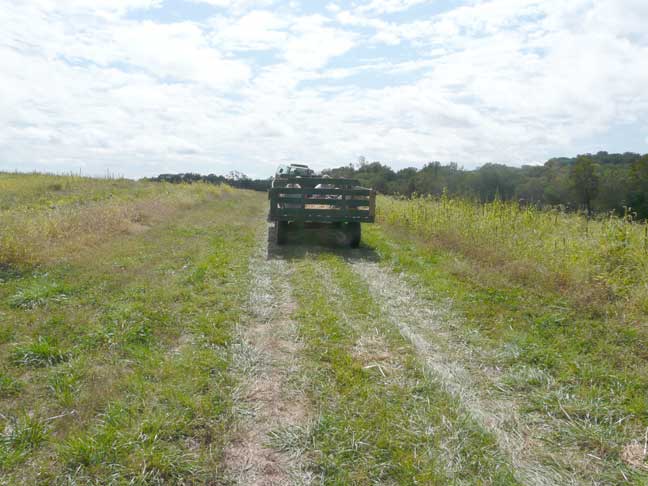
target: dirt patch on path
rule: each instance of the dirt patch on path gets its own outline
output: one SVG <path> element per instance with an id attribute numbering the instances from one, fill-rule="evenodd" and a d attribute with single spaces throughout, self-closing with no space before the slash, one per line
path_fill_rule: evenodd
<path id="1" fill-rule="evenodd" d="M 473 418 L 496 437 L 499 448 L 509 456 L 517 477 L 523 484 L 540 485 L 572 485 L 581 484 L 579 478 L 540 463 L 540 457 L 549 462 L 558 460 L 543 450 L 528 423 L 522 420 L 514 402 L 495 397 L 488 393 L 489 384 L 482 372 L 478 372 L 479 363 L 471 362 L 470 350 L 466 349 L 464 354 L 453 349 L 451 323 L 457 319 L 452 314 L 449 303 L 436 306 L 418 296 L 415 287 L 404 278 L 372 262 L 349 262 L 355 271 L 363 278 L 384 314 L 413 345 L 433 378 L 440 382 L 446 391 L 458 399 Z M 571 456 L 566 450 L 564 460 L 584 460 Z"/>
<path id="2" fill-rule="evenodd" d="M 232 441 L 225 451 L 225 461 L 229 479 L 239 485 L 268 485 L 309 484 L 312 480 L 305 468 L 303 458 L 298 454 L 282 451 L 280 446 L 272 445 L 273 438 L 281 435 L 280 431 L 307 425 L 309 415 L 308 401 L 302 391 L 299 357 L 302 345 L 297 336 L 296 324 L 290 318 L 295 308 L 289 285 L 290 264 L 282 260 L 266 260 L 264 250 L 256 254 L 250 266 L 254 276 L 253 286 L 250 297 L 250 319 L 238 328 L 239 342 L 235 347 L 234 363 L 237 377 L 241 384 L 234 396 L 237 419 Z"/>

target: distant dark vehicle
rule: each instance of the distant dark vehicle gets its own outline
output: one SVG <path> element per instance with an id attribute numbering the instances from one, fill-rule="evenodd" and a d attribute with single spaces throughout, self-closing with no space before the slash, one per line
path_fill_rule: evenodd
<path id="1" fill-rule="evenodd" d="M 281 245 L 285 243 L 289 232 L 314 229 L 325 230 L 340 244 L 357 248 L 361 240 L 361 223 L 373 223 L 375 219 L 375 191 L 360 186 L 357 180 L 345 178 L 334 178 L 327 176 L 317 176 L 308 166 L 299 164 L 279 167 L 273 180 L 269 193 L 270 208 L 268 218 L 269 222 L 274 222 L 274 238 L 277 244 Z"/>

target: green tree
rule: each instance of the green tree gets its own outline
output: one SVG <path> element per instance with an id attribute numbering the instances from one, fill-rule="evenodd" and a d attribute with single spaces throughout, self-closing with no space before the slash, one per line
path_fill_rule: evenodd
<path id="1" fill-rule="evenodd" d="M 478 196 L 482 202 L 491 201 L 497 197 L 508 201 L 514 197 L 517 174 L 520 169 L 513 168 L 500 164 L 486 164 L 475 172 L 475 176 L 471 182 L 474 194 Z"/>
<path id="2" fill-rule="evenodd" d="M 643 219 L 648 219 L 648 153 L 634 162 L 630 171 L 630 185 L 629 204 L 633 210 L 637 212 L 638 216 Z"/>
<path id="3" fill-rule="evenodd" d="M 591 212 L 591 206 L 592 200 L 597 196 L 599 185 L 599 178 L 596 171 L 596 166 L 592 158 L 588 155 L 579 155 L 570 170 L 570 178 L 574 192 L 575 193 L 579 203 L 585 205 L 588 216 Z"/>

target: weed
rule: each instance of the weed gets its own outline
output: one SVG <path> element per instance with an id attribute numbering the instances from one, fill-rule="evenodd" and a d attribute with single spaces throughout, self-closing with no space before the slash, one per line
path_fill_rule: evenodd
<path id="1" fill-rule="evenodd" d="M 15 333 L 14 329 L 8 326 L 0 328 L 0 345 L 5 344 L 14 340 Z"/>
<path id="2" fill-rule="evenodd" d="M 47 439 L 47 429 L 44 422 L 34 417 L 27 415 L 17 418 L 11 418 L 3 419 L 4 423 L 4 430 L 0 435 L 0 469 L 4 469 L 10 467 L 23 461 L 28 453 L 37 448 Z"/>
<path id="3" fill-rule="evenodd" d="M 63 407 L 69 407 L 73 405 L 78 398 L 81 387 L 84 371 L 86 367 L 86 362 L 82 357 L 68 362 L 61 366 L 53 369 L 48 378 L 48 385 L 53 395 Z"/>
<path id="4" fill-rule="evenodd" d="M 19 345 L 14 348 L 11 354 L 11 360 L 14 364 L 29 367 L 42 367 L 55 365 L 68 360 L 71 354 L 60 349 L 56 344 L 55 340 L 47 337 L 40 336 L 36 341 L 28 344 Z"/>
<path id="5" fill-rule="evenodd" d="M 526 392 L 535 391 L 539 389 L 548 389 L 554 382 L 554 378 L 545 370 L 521 364 L 522 365 L 513 365 L 501 379 L 501 383 L 509 387 L 517 392 Z"/>
<path id="6" fill-rule="evenodd" d="M 23 384 L 19 381 L 10 376 L 0 372 L 0 399 L 11 397 L 18 395 L 22 388 L 23 388 Z"/>
<path id="7" fill-rule="evenodd" d="M 269 432 L 269 445 L 273 448 L 279 451 L 288 453 L 293 456 L 299 456 L 303 454 L 312 447 L 312 425 L 291 425 L 285 427 L 277 428 Z"/>
<path id="8" fill-rule="evenodd" d="M 21 273 L 18 269 L 11 265 L 4 263 L 0 263 L 0 284 L 20 277 Z"/>
<path id="9" fill-rule="evenodd" d="M 117 434 L 112 430 L 107 430 L 102 433 L 94 436 L 82 435 L 68 438 L 59 449 L 59 455 L 65 462 L 68 468 L 73 471 L 78 470 L 78 468 L 92 468 L 100 466 L 103 464 L 112 464 L 119 460 L 123 452 L 124 444 L 118 440 Z"/>
<path id="10" fill-rule="evenodd" d="M 9 305 L 15 308 L 32 309 L 38 306 L 43 305 L 49 302 L 58 303 L 68 298 L 71 292 L 70 288 L 62 284 L 48 281 L 44 279 L 40 279 L 33 282 L 28 286 L 23 288 L 9 298 Z"/>
<path id="11" fill-rule="evenodd" d="M 154 444 L 139 450 L 129 458 L 129 465 L 132 469 L 131 482 L 145 484 L 176 484 L 183 481 L 188 477 L 198 477 L 202 471 L 196 461 L 196 457 L 178 447 L 171 444 L 160 445 Z"/>

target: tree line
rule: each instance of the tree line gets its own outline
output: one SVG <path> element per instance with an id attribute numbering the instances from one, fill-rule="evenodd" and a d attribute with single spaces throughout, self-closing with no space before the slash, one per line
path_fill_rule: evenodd
<path id="1" fill-rule="evenodd" d="M 195 173 L 161 174 L 155 177 L 145 179 L 154 182 L 187 183 L 204 182 L 214 184 L 222 184 L 224 183 L 237 188 L 261 191 L 266 191 L 270 186 L 270 179 L 253 179 L 238 171 L 234 171 L 225 176 L 213 174 L 203 175 Z"/>
<path id="2" fill-rule="evenodd" d="M 436 162 L 427 163 L 422 169 L 407 168 L 396 171 L 379 162 L 363 162 L 324 171 L 329 175 L 359 179 L 362 185 L 373 188 L 382 193 L 410 197 L 415 194 L 440 195 L 445 192 L 449 195 L 474 198 L 482 202 L 488 202 L 497 198 L 544 206 L 561 206 L 571 210 L 579 209 L 600 213 L 613 211 L 624 215 L 628 209 L 642 219 L 648 218 L 648 156 L 634 153 L 612 154 L 605 152 L 593 154 L 586 154 L 571 158 L 554 158 L 539 166 L 512 167 L 501 164 L 487 164 L 475 170 L 465 170 L 455 163 L 443 164 Z"/>
<path id="3" fill-rule="evenodd" d="M 323 171 L 332 176 L 358 179 L 363 186 L 370 187 L 383 194 L 410 197 L 414 195 L 448 195 L 474 198 L 482 202 L 488 202 L 497 198 L 544 206 L 561 206 L 569 210 L 581 209 L 589 212 L 605 213 L 613 211 L 619 214 L 634 213 L 641 219 L 648 219 L 648 156 L 635 153 L 611 154 L 607 152 L 599 152 L 595 154 L 586 154 L 571 158 L 552 158 L 542 165 L 534 166 L 511 167 L 501 164 L 487 164 L 475 170 L 465 170 L 456 163 L 429 162 L 419 169 L 413 167 L 396 170 L 381 162 L 361 162 Z M 264 191 L 270 187 L 270 179 L 252 179 L 239 172 L 232 172 L 225 176 L 189 173 L 179 174 L 162 174 L 149 180 L 177 183 L 202 181 L 217 184 L 226 183 L 236 187 Z"/>

